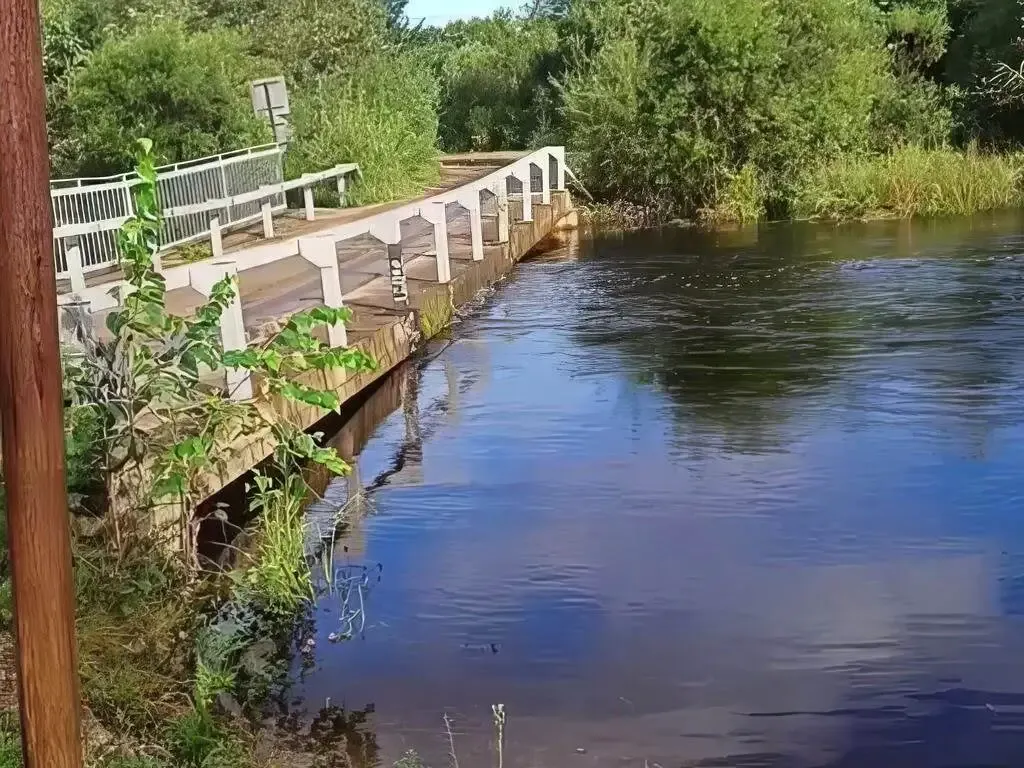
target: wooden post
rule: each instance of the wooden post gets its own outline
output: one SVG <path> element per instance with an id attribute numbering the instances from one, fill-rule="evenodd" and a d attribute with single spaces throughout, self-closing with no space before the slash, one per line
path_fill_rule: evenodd
<path id="1" fill-rule="evenodd" d="M 0 274 L 0 417 L 2 421 L 2 452 L 7 504 L 8 533 L 13 589 L 22 743 L 26 768 L 79 768 L 82 764 L 79 691 L 75 642 L 75 620 L 68 511 L 64 471 L 63 407 L 49 184 L 49 174 L 38 4 L 35 0 L 0 0 Z"/>

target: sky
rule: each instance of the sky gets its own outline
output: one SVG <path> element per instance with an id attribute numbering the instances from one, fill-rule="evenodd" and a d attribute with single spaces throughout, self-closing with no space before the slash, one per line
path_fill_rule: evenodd
<path id="1" fill-rule="evenodd" d="M 475 16 L 486 16 L 503 6 L 516 8 L 520 3 L 515 0 L 410 0 L 406 9 L 407 16 L 414 21 L 424 17 L 428 25 L 442 25 L 452 20 L 462 18 L 471 18 Z"/>

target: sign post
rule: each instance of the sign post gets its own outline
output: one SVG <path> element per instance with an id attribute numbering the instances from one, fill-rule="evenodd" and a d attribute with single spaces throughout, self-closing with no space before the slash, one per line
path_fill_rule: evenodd
<path id="1" fill-rule="evenodd" d="M 68 508 L 65 488 L 61 377 L 45 113 L 38 0 L 0 0 L 0 285 L 0 420 L 2 424 L 2 463 L 6 490 L 8 537 L 13 588 L 22 743 L 26 768 L 79 768 L 82 764 L 79 693 L 74 631 L 74 605 Z"/>

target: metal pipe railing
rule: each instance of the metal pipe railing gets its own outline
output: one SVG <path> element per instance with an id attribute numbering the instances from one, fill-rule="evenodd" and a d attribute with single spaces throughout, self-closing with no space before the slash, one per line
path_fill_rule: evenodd
<path id="1" fill-rule="evenodd" d="M 111 266 L 117 263 L 116 231 L 120 224 L 134 213 L 131 189 L 136 182 L 133 172 L 113 176 L 55 180 L 51 182 L 51 204 L 55 228 L 54 245 L 55 263 L 58 277 L 69 273 L 68 247 L 77 246 L 82 270 L 87 272 Z M 283 151 L 278 145 L 269 144 L 158 167 L 157 193 L 165 208 L 205 203 L 210 200 L 227 198 L 283 182 Z M 191 215 L 165 216 L 161 236 L 161 248 L 169 248 L 209 234 L 209 216 Z M 228 206 L 216 216 L 224 227 L 254 219 L 261 214 L 261 205 L 249 203 Z M 271 203 L 273 209 L 280 210 L 286 206 L 282 192 L 274 196 Z"/>

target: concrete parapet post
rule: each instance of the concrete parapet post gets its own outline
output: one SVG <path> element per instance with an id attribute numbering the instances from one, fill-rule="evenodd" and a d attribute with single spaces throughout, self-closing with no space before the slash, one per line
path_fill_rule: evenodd
<path id="1" fill-rule="evenodd" d="M 522 188 L 522 195 L 523 221 L 528 222 L 533 221 L 532 202 L 532 194 L 531 173 L 529 164 L 527 163 L 524 170 L 522 165 L 516 167 L 513 171 L 513 176 L 520 181 Z"/>
<path id="2" fill-rule="evenodd" d="M 211 251 L 213 259 L 219 259 L 223 257 L 223 245 L 221 229 L 219 217 L 212 217 L 209 223 L 210 235 Z"/>
<path id="3" fill-rule="evenodd" d="M 550 175 L 550 153 L 544 152 L 542 162 L 538 163 L 541 172 L 542 200 L 542 204 L 550 204 L 551 200 Z"/>
<path id="4" fill-rule="evenodd" d="M 72 292 L 77 292 L 84 291 L 86 286 L 85 281 L 81 250 L 79 245 L 75 244 L 67 248 L 66 253 L 66 261 L 70 282 Z"/>
<path id="5" fill-rule="evenodd" d="M 272 205 L 270 200 L 264 200 L 261 206 L 263 232 L 264 238 L 269 239 L 273 238 L 275 234 L 274 229 L 273 220 Z"/>
<path id="6" fill-rule="evenodd" d="M 501 244 L 509 241 L 509 209 L 508 200 L 507 177 L 503 177 L 492 185 L 491 190 L 496 199 L 498 240 Z"/>
<path id="7" fill-rule="evenodd" d="M 437 281 L 442 284 L 450 282 L 451 278 L 450 255 L 449 250 L 446 205 L 443 201 L 434 201 L 420 208 L 419 214 L 422 218 L 433 226 L 433 232 L 436 256 L 437 274 Z"/>
<path id="8" fill-rule="evenodd" d="M 230 275 L 235 281 L 235 297 L 226 308 L 221 317 L 220 330 L 224 350 L 245 350 L 247 346 L 241 303 L 237 283 L 237 264 L 232 261 L 198 263 L 189 268 L 190 287 L 208 299 L 211 295 L 214 285 L 225 277 Z M 229 369 L 227 373 L 227 391 L 232 400 L 247 400 L 253 397 L 252 381 L 248 370 Z"/>
<path id="9" fill-rule="evenodd" d="M 304 205 L 305 211 L 305 220 L 310 222 L 315 220 L 314 196 L 312 186 L 307 186 L 303 188 Z"/>
<path id="10" fill-rule="evenodd" d="M 347 184 L 346 176 L 342 174 L 337 177 L 337 190 L 339 197 L 339 208 L 345 207 L 345 199 Z"/>
<path id="11" fill-rule="evenodd" d="M 564 146 L 552 147 L 552 153 L 557 162 L 556 189 L 562 191 L 566 190 L 566 175 L 567 171 L 565 150 Z"/>
<path id="12" fill-rule="evenodd" d="M 369 226 L 369 234 L 384 243 L 386 248 L 393 300 L 396 305 L 408 305 L 409 299 L 407 287 L 407 278 L 405 272 L 402 254 L 400 221 L 397 217 L 392 219 L 376 220 Z"/>
<path id="13" fill-rule="evenodd" d="M 331 237 L 303 237 L 298 240 L 299 255 L 309 263 L 319 269 L 321 281 L 323 302 L 325 306 L 337 309 L 343 307 L 342 293 L 335 240 Z M 333 347 L 347 346 L 347 333 L 343 323 L 327 327 L 328 343 Z"/>
<path id="14" fill-rule="evenodd" d="M 470 222 L 472 253 L 473 261 L 482 261 L 484 257 L 483 246 L 483 237 L 479 189 L 471 189 L 460 193 L 458 197 L 458 203 L 468 210 L 470 217 Z M 500 216 L 500 200 L 499 202 L 499 220 Z"/>

